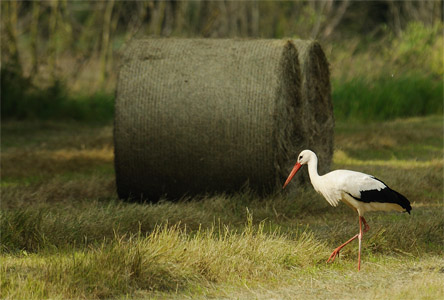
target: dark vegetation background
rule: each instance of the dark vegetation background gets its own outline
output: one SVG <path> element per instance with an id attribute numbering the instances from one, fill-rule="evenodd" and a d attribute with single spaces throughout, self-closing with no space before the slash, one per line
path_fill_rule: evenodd
<path id="1" fill-rule="evenodd" d="M 317 39 L 322 44 L 331 64 L 335 116 L 339 120 L 379 120 L 418 115 L 443 114 L 443 1 L 205 1 L 80 1 L 54 0 L 50 1 L 1 1 L 1 119 L 69 119 L 108 122 L 112 120 L 114 91 L 120 60 L 120 50 L 131 38 L 145 36 L 223 38 L 286 38 Z"/>

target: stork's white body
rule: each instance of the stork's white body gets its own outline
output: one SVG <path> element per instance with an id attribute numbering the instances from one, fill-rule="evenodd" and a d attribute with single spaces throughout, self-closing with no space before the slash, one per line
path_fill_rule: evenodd
<path id="1" fill-rule="evenodd" d="M 316 154 L 309 150 L 305 150 L 300 153 L 297 162 L 284 184 L 284 188 L 291 180 L 302 165 L 307 164 L 311 182 L 315 190 L 322 195 L 331 205 L 335 207 L 342 201 L 353 209 L 358 213 L 359 217 L 360 232 L 343 244 L 334 250 L 327 262 L 333 261 L 343 247 L 358 237 L 359 243 L 358 270 L 360 270 L 361 242 L 363 234 L 369 230 L 369 227 L 363 216 L 364 212 L 381 210 L 386 211 L 393 210 L 410 212 L 411 208 L 410 203 L 404 196 L 391 189 L 384 183 L 378 179 L 370 175 L 358 172 L 346 170 L 339 170 L 333 171 L 322 176 L 319 175 L 317 170 L 318 160 Z M 362 228 L 362 223 L 364 223 L 364 231 Z"/>
<path id="2" fill-rule="evenodd" d="M 369 211 L 388 211 L 393 210 L 404 211 L 404 208 L 395 203 L 368 202 L 368 203 L 357 200 L 355 200 L 361 198 L 361 193 L 365 191 L 375 190 L 380 191 L 388 187 L 384 183 L 376 179 L 372 176 L 364 173 L 347 170 L 336 170 L 322 176 L 318 175 L 317 168 L 317 160 L 316 156 L 314 162 L 308 164 L 308 169 L 311 182 L 315 190 L 322 195 L 327 200 L 329 204 L 335 207 L 342 201 L 349 206 L 356 210 L 360 216 Z"/>

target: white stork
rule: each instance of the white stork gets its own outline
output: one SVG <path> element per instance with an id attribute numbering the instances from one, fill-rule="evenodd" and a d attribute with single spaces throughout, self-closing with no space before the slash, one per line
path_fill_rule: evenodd
<path id="1" fill-rule="evenodd" d="M 360 270 L 361 258 L 361 242 L 363 234 L 369 230 L 369 226 L 363 216 L 366 211 L 377 211 L 381 210 L 385 211 L 394 210 L 410 213 L 411 207 L 409 200 L 399 193 L 389 188 L 385 183 L 371 175 L 353 171 L 345 170 L 335 170 L 320 177 L 317 170 L 318 160 L 315 153 L 309 150 L 304 150 L 299 155 L 298 160 L 288 177 L 283 187 L 284 189 L 302 165 L 308 164 L 309 177 L 314 188 L 317 192 L 323 195 L 330 205 L 335 207 L 342 201 L 356 211 L 359 216 L 359 233 L 354 236 L 333 251 L 326 263 L 333 262 L 343 247 L 358 237 L 359 243 L 358 266 L 358 271 Z M 362 229 L 362 223 L 364 223 L 364 229 Z"/>

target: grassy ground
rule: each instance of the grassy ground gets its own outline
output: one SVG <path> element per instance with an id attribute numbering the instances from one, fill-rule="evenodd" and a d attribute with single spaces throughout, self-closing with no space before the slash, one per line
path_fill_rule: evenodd
<path id="1" fill-rule="evenodd" d="M 248 191 L 234 195 L 203 196 L 198 199 L 185 199 L 177 203 L 162 202 L 157 205 L 124 203 L 116 199 L 113 168 L 112 126 L 54 122 L 7 122 L 2 124 L 1 191 L 1 297 L 13 299 L 70 298 L 216 298 L 267 299 L 271 298 L 330 299 L 439 299 L 443 293 L 444 268 L 443 139 L 443 116 L 431 116 L 376 123 L 340 123 L 336 126 L 334 168 L 346 168 L 370 173 L 380 178 L 411 200 L 413 208 L 411 215 L 392 213 L 370 213 L 366 218 L 371 228 L 363 241 L 363 260 L 361 273 L 356 271 L 357 242 L 347 247 L 333 264 L 324 263 L 332 250 L 358 231 L 358 217 L 345 205 L 333 208 L 310 188 L 260 199 Z"/>

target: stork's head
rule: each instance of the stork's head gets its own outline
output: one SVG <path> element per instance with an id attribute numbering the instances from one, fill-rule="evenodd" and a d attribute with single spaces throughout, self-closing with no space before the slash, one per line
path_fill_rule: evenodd
<path id="1" fill-rule="evenodd" d="M 299 154 L 298 158 L 297 163 L 302 164 L 300 165 L 308 164 L 311 159 L 315 156 L 315 153 L 313 151 L 309 150 L 304 150 Z"/>
<path id="2" fill-rule="evenodd" d="M 316 158 L 316 154 L 313 151 L 309 150 L 304 150 L 299 154 L 297 162 L 290 173 L 286 181 L 283 186 L 283 188 L 285 188 L 295 175 L 301 166 L 305 164 L 308 164 L 311 160 Z"/>

